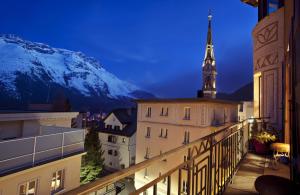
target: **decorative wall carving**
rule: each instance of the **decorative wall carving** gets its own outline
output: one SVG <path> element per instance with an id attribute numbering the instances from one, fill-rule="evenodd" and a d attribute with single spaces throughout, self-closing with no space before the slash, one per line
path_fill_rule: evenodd
<path id="1" fill-rule="evenodd" d="M 272 53 L 271 53 L 257 59 L 255 63 L 254 70 L 256 71 L 262 68 L 269 66 L 275 65 L 279 62 L 278 58 L 278 54 L 277 51 Z"/>
<path id="2" fill-rule="evenodd" d="M 278 39 L 278 21 L 276 21 L 266 26 L 258 31 L 255 35 L 255 50 L 258 50 L 263 47 L 269 44 L 277 41 Z"/>

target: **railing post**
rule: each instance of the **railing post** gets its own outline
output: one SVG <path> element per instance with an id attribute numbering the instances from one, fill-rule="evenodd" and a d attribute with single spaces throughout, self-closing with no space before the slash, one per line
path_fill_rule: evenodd
<path id="1" fill-rule="evenodd" d="M 187 165 L 187 187 L 186 185 L 187 189 L 187 195 L 190 195 L 191 193 L 191 163 L 189 162 Z M 189 161 L 191 160 L 191 148 L 189 148 L 188 151 L 188 156 L 187 160 Z"/>
<path id="2" fill-rule="evenodd" d="M 61 153 L 61 157 L 65 156 L 64 155 L 64 137 L 65 133 L 62 133 L 62 142 Z"/>
<path id="3" fill-rule="evenodd" d="M 33 153 L 32 162 L 32 166 L 36 165 L 35 164 L 35 160 L 36 146 L 36 141 L 37 137 L 34 137 L 34 142 Z"/>
<path id="4" fill-rule="evenodd" d="M 213 182 L 212 179 L 212 162 L 213 150 L 213 146 L 212 135 L 209 139 L 210 145 L 209 143 L 210 147 L 210 150 L 208 166 L 208 177 L 207 190 L 207 194 L 210 195 L 211 195 L 211 192 L 212 188 L 211 190 L 212 182 Z"/>

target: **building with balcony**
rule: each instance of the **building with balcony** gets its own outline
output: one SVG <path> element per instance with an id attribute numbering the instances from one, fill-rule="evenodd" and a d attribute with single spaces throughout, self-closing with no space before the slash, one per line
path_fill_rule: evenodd
<path id="1" fill-rule="evenodd" d="M 154 194 L 169 194 L 224 194 L 228 195 L 239 194 L 260 194 L 264 195 L 285 194 L 299 194 L 300 184 L 300 91 L 300 0 L 241 0 L 244 2 L 258 8 L 258 22 L 252 33 L 254 44 L 253 50 L 254 54 L 254 101 L 253 110 L 256 117 L 266 117 L 270 123 L 264 126 L 264 119 L 255 119 L 261 123 L 258 127 L 269 126 L 281 131 L 280 141 L 289 144 L 291 150 L 287 152 L 289 159 L 287 163 L 287 179 L 282 177 L 286 173 L 280 166 L 273 168 L 268 166 L 275 162 L 276 158 L 271 159 L 264 156 L 254 155 L 249 148 L 249 120 L 237 123 L 198 139 L 192 141 L 160 154 L 160 148 L 156 149 L 155 154 L 151 149 L 147 152 L 151 158 L 126 169 L 103 178 L 88 185 L 82 186 L 67 193 L 69 195 L 87 193 L 91 193 L 98 189 L 101 189 L 132 174 L 140 174 L 141 181 L 145 181 L 143 186 L 141 182 L 130 194 L 135 195 L 150 192 Z M 138 112 L 138 117 L 158 117 L 167 110 L 168 115 L 171 110 L 148 106 L 143 111 L 142 116 Z M 160 127 L 153 131 L 151 127 L 150 133 L 144 128 L 143 136 L 159 139 L 160 133 Z M 189 112 L 181 107 L 174 115 L 178 119 L 187 118 L 184 114 Z M 185 131 L 177 135 L 175 139 L 185 140 Z M 143 149 L 139 155 L 142 160 L 147 150 Z M 154 171 L 162 173 L 155 176 L 150 174 L 154 166 Z M 162 102 L 160 106 L 168 107 L 167 102 Z M 171 131 L 169 127 L 167 137 L 171 136 Z M 166 125 L 162 120 L 156 124 Z M 172 166 L 163 166 L 170 161 Z M 139 135 L 140 128 L 138 124 L 137 138 Z M 149 119 L 143 122 L 151 124 Z M 281 177 L 275 177 L 269 175 L 277 175 Z M 137 139 L 137 147 L 139 144 L 139 139 Z M 160 146 L 164 147 L 162 140 Z M 266 181 L 261 185 L 262 180 Z M 155 105 L 159 105 L 158 101 Z"/>
<path id="2" fill-rule="evenodd" d="M 104 127 L 101 127 L 98 129 L 100 142 L 104 151 L 105 167 L 111 170 L 118 170 L 123 169 L 135 164 L 136 154 L 136 109 L 125 108 L 123 109 L 117 109 L 108 114 L 104 120 Z"/>
<path id="3" fill-rule="evenodd" d="M 190 98 L 192 99 L 165 99 L 143 100 L 138 100 L 137 131 L 136 156 L 137 163 L 139 163 L 189 143 L 218 131 L 237 122 L 238 116 L 238 103 L 214 99 Z M 184 152 L 169 158 L 166 158 L 155 166 L 146 169 L 135 174 L 135 186 L 137 189 L 153 179 L 164 173 L 182 161 L 186 161 L 188 157 L 184 150 Z M 166 190 L 163 190 L 166 180 L 159 185 L 158 186 L 158 191 L 165 195 Z M 177 186 L 179 181 L 174 178 L 172 186 Z"/>
<path id="4" fill-rule="evenodd" d="M 71 128 L 71 119 L 77 116 L 77 112 L 64 112 L 56 113 L 0 113 L 0 176 L 0 194 L 5 195 L 14 194 L 23 195 L 32 194 L 30 195 L 41 194 L 58 194 L 80 186 L 80 177 L 81 157 L 84 153 L 84 143 L 85 131 L 82 129 L 77 129 Z"/>

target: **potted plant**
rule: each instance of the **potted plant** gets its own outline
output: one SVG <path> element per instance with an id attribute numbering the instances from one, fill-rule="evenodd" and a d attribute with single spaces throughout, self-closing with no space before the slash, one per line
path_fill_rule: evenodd
<path id="1" fill-rule="evenodd" d="M 270 144 L 276 140 L 276 136 L 273 134 L 269 132 L 265 131 L 262 131 L 253 136 L 253 142 L 256 153 L 261 154 L 267 154 L 269 152 L 269 148 Z"/>

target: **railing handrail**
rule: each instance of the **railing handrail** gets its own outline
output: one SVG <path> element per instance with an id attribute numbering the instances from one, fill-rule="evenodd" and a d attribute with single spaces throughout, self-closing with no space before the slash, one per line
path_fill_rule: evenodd
<path id="1" fill-rule="evenodd" d="M 34 139 L 40 137 L 44 137 L 56 135 L 63 134 L 67 134 L 69 133 L 83 131 L 84 133 L 84 129 L 81 129 L 77 130 L 71 131 L 56 133 L 44 135 L 40 135 L 27 137 L 24 137 L 13 139 L 8 140 L 0 141 L 0 144 L 8 142 L 21 141 L 19 140 Z"/>
<path id="2" fill-rule="evenodd" d="M 3 160 L 0 160 L 0 164 L 1 163 L 8 161 L 13 160 L 20 158 L 27 157 L 25 156 L 30 156 L 34 154 L 38 154 L 43 153 L 54 150 L 61 149 L 63 147 L 67 147 L 80 144 L 84 143 L 84 141 L 80 141 L 82 142 L 78 142 L 71 144 L 65 145 L 61 145 L 61 146 L 48 149 L 37 152 L 27 153 L 29 154 L 22 155 L 15 157 Z"/>
<path id="3" fill-rule="evenodd" d="M 85 184 L 79 187 L 63 194 L 67 195 L 71 195 L 76 194 L 78 195 L 90 193 L 105 187 L 106 186 L 127 177 L 132 175 L 137 172 L 150 166 L 154 163 L 160 162 L 169 157 L 177 154 L 181 152 L 185 151 L 195 145 L 200 141 L 202 141 L 210 137 L 213 137 L 229 129 L 232 129 L 242 124 L 243 125 L 248 119 L 232 124 L 221 129 L 208 135 L 195 140 L 185 145 L 177 147 L 159 155 L 157 155 L 149 159 L 136 164 L 127 168 L 123 169 L 119 171 L 98 179 L 90 183 Z M 231 134 L 225 137 L 227 137 L 237 131 L 235 131 L 230 133 Z"/>

